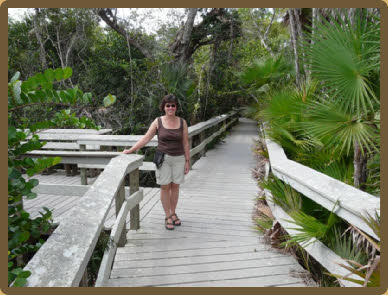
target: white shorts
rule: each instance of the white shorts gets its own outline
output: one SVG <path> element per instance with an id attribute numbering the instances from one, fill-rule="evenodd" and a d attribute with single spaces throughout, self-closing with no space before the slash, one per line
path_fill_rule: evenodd
<path id="1" fill-rule="evenodd" d="M 172 182 L 176 184 L 180 184 L 184 183 L 184 175 L 185 159 L 185 155 L 176 156 L 172 156 L 165 154 L 164 159 L 162 166 L 158 169 L 156 169 L 156 180 L 157 184 L 162 185 L 166 185 Z"/>

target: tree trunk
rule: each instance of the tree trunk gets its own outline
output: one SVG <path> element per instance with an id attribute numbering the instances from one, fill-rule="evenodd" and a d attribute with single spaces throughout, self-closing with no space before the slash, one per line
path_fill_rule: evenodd
<path id="1" fill-rule="evenodd" d="M 308 72 L 306 59 L 304 51 L 303 42 L 304 39 L 303 32 L 298 9 L 296 8 L 297 9 L 293 9 L 294 15 L 295 26 L 297 33 L 297 39 L 296 46 L 299 47 L 299 44 L 302 43 L 302 46 L 300 46 L 301 51 L 303 60 L 302 61 L 303 68 L 305 75 L 306 80 L 310 79 L 309 78 L 309 72 Z"/>
<path id="2" fill-rule="evenodd" d="M 190 8 L 189 11 L 186 22 L 183 27 L 181 31 L 177 35 L 176 39 L 170 49 L 171 53 L 175 57 L 176 61 L 183 62 L 187 62 L 193 54 L 193 48 L 191 42 L 191 37 L 194 25 L 194 21 L 198 10 L 197 8 Z"/>
<path id="3" fill-rule="evenodd" d="M 35 35 L 39 44 L 40 48 L 40 61 L 42 68 L 43 71 L 47 69 L 47 65 L 46 54 L 44 47 L 44 45 L 40 31 L 39 20 L 40 15 L 39 8 L 35 8 L 35 14 L 33 18 L 34 29 Z"/>
<path id="4" fill-rule="evenodd" d="M 354 147 L 354 186 L 364 191 L 365 191 L 366 187 L 365 182 L 366 184 L 367 178 L 367 159 L 366 150 L 361 151 L 361 148 L 357 142 L 355 142 Z"/>
<path id="5" fill-rule="evenodd" d="M 300 72 L 299 67 L 299 61 L 297 45 L 296 43 L 297 41 L 296 33 L 294 16 L 293 9 L 289 8 L 291 9 L 288 9 L 289 18 L 290 22 L 289 21 L 291 36 L 291 43 L 294 54 L 295 67 L 296 75 L 296 83 L 299 88 L 301 84 Z"/>

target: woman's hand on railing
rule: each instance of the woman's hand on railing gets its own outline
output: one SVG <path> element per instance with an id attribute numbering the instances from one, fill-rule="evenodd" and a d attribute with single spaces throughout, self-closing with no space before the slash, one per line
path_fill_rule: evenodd
<path id="1" fill-rule="evenodd" d="M 127 154 L 131 154 L 133 151 L 130 149 L 124 149 L 122 153 Z"/>

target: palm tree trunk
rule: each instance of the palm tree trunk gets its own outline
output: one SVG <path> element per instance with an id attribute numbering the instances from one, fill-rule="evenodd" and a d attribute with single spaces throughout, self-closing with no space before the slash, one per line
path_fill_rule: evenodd
<path id="1" fill-rule="evenodd" d="M 298 44 L 301 44 L 300 49 L 301 49 L 302 57 L 302 64 L 305 76 L 305 79 L 308 80 L 309 78 L 309 73 L 307 68 L 307 64 L 304 50 L 303 45 L 304 47 L 303 40 L 304 38 L 303 33 L 302 26 L 299 15 L 300 15 L 298 9 L 296 8 L 297 9 L 293 9 L 294 14 L 294 18 L 297 35 L 297 39 L 296 46 L 298 46 Z"/>
<path id="2" fill-rule="evenodd" d="M 288 11 L 290 23 L 291 41 L 292 48 L 294 53 L 295 68 L 296 74 L 296 83 L 299 88 L 301 81 L 300 77 L 299 62 L 298 51 L 296 41 L 297 40 L 296 33 L 294 15 L 293 10 L 291 7 Z"/>
<path id="3" fill-rule="evenodd" d="M 39 23 L 40 13 L 39 8 L 35 8 L 35 13 L 33 19 L 34 29 L 35 35 L 39 44 L 40 48 L 40 60 L 43 71 L 47 69 L 47 65 L 46 54 L 44 47 L 44 43 L 42 39 Z"/>
<path id="4" fill-rule="evenodd" d="M 358 143 L 356 142 L 355 141 L 354 148 L 354 186 L 364 191 L 365 191 L 366 187 L 367 175 L 367 161 L 366 150 L 362 150 Z"/>

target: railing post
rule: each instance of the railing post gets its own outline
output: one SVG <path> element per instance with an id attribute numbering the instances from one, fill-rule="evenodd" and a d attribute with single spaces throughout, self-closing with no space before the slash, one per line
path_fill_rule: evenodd
<path id="1" fill-rule="evenodd" d="M 88 287 L 88 273 L 87 268 L 86 268 L 82 278 L 80 282 L 79 287 Z"/>
<path id="2" fill-rule="evenodd" d="M 125 200 L 125 182 L 123 179 L 123 181 L 120 185 L 119 189 L 115 197 L 115 201 L 116 217 L 117 217 L 123 204 Z M 126 224 L 125 222 L 119 239 L 119 240 L 117 244 L 118 247 L 123 247 L 126 243 Z"/>
<path id="3" fill-rule="evenodd" d="M 201 144 L 206 138 L 205 134 L 205 130 L 204 130 L 199 134 L 199 139 Z M 205 146 L 200 153 L 200 157 L 205 156 L 206 150 L 206 146 Z"/>
<path id="4" fill-rule="evenodd" d="M 189 150 L 191 150 L 193 146 L 193 136 L 190 136 L 188 142 L 189 140 Z M 192 170 L 192 159 L 191 155 L 189 160 L 190 170 Z"/>
<path id="5" fill-rule="evenodd" d="M 87 181 L 86 168 L 80 168 L 81 184 L 82 185 L 87 185 Z M 86 145 L 82 144 L 80 146 L 80 151 L 85 151 L 86 149 Z"/>
<path id="6" fill-rule="evenodd" d="M 132 230 L 136 230 L 140 228 L 140 211 L 139 204 L 138 204 L 131 210 L 130 211 L 130 229 Z M 131 172 L 129 176 L 130 180 L 130 196 L 134 193 L 139 190 L 139 167 Z"/>

